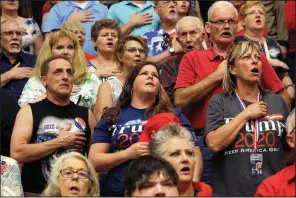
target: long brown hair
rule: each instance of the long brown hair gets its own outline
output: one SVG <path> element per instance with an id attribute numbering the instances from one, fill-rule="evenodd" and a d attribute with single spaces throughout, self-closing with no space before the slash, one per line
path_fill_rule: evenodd
<path id="1" fill-rule="evenodd" d="M 112 124 L 118 119 L 118 115 L 122 109 L 126 108 L 127 106 L 131 104 L 132 99 L 132 95 L 133 85 L 136 78 L 140 72 L 143 67 L 147 65 L 151 65 L 155 67 L 157 71 L 157 72 L 159 76 L 159 72 L 158 67 L 155 63 L 149 62 L 148 61 L 143 63 L 136 65 L 127 77 L 122 91 L 116 104 L 114 107 L 104 109 L 103 117 L 105 121 L 106 124 Z M 146 111 L 146 117 L 148 118 L 156 114 L 163 112 L 168 112 L 176 114 L 171 105 L 171 104 L 164 99 L 165 98 L 164 93 L 163 94 L 159 88 L 159 92 L 155 98 L 155 102 Z"/>

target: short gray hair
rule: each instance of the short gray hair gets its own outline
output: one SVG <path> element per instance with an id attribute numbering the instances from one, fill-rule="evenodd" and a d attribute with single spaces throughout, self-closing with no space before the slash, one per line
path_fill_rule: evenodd
<path id="1" fill-rule="evenodd" d="M 186 16 L 182 18 L 181 18 L 176 25 L 176 30 L 178 34 L 180 24 L 186 21 L 192 21 L 196 23 L 198 31 L 203 32 L 204 32 L 204 27 L 202 22 L 198 17 L 190 16 Z"/>
<path id="2" fill-rule="evenodd" d="M 227 7 L 233 8 L 235 12 L 236 18 L 238 17 L 238 12 L 236 8 L 235 8 L 233 4 L 227 1 L 217 1 L 209 8 L 208 13 L 208 21 L 210 21 L 212 17 L 213 12 L 216 8 Z"/>
<path id="3" fill-rule="evenodd" d="M 86 164 L 88 168 L 90 173 L 90 177 L 89 178 L 90 182 L 87 196 L 98 196 L 99 194 L 99 188 L 98 177 L 94 168 L 87 158 L 77 152 L 72 152 L 65 154 L 58 158 L 53 167 L 51 171 L 49 179 L 48 184 L 45 190 L 43 191 L 42 196 L 54 196 L 56 197 L 61 196 L 61 192 L 58 180 L 59 175 L 62 168 L 62 165 L 65 160 L 68 159 L 74 158 L 82 161 Z"/>
<path id="4" fill-rule="evenodd" d="M 295 107 L 290 113 L 287 119 L 286 118 L 286 123 L 285 127 L 286 125 L 286 129 L 288 136 L 292 131 L 292 130 L 295 126 L 295 121 L 296 123 L 295 118 Z"/>
<path id="5" fill-rule="evenodd" d="M 189 141 L 192 146 L 192 150 L 193 149 L 195 145 L 194 142 L 192 135 L 186 128 L 182 127 L 175 123 L 171 124 L 169 124 L 163 127 L 157 132 L 154 135 L 151 142 L 150 142 L 148 146 L 150 151 L 150 154 L 155 156 L 162 157 L 165 153 L 167 148 L 167 144 L 169 140 L 175 137 L 178 137 L 183 138 Z"/>

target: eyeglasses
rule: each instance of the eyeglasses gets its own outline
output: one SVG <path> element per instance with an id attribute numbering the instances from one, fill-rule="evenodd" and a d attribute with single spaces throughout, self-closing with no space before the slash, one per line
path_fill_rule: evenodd
<path id="1" fill-rule="evenodd" d="M 137 52 L 139 52 L 139 54 L 144 54 L 145 52 L 145 50 L 141 48 L 132 47 L 124 49 L 130 53 L 135 54 Z"/>
<path id="2" fill-rule="evenodd" d="M 210 21 L 210 23 L 212 23 L 218 26 L 223 26 L 227 24 L 230 26 L 235 26 L 239 23 L 237 21 L 230 19 L 232 20 L 224 20 Z"/>
<path id="3" fill-rule="evenodd" d="M 2 32 L 1 35 L 8 36 L 10 37 L 14 35 L 14 34 L 19 37 L 23 35 L 21 31 L 4 31 L 6 32 Z"/>
<path id="4" fill-rule="evenodd" d="M 168 46 L 169 46 L 171 42 L 170 35 L 168 33 L 164 33 L 166 34 L 163 34 L 163 41 L 161 43 L 161 47 L 164 49 L 168 48 Z"/>
<path id="5" fill-rule="evenodd" d="M 84 170 L 74 171 L 70 169 L 64 169 L 60 171 L 60 174 L 65 178 L 72 178 L 74 174 L 75 173 L 76 173 L 78 178 L 82 179 L 86 179 L 89 178 L 89 172 Z"/>

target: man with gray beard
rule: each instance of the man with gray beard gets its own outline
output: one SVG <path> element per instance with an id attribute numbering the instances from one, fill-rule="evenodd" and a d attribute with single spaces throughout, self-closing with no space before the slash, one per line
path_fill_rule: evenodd
<path id="1" fill-rule="evenodd" d="M 26 83 L 31 76 L 32 75 L 32 71 L 36 61 L 36 56 L 31 55 L 23 52 L 22 49 L 22 35 L 21 28 L 16 21 L 12 20 L 2 20 L 1 23 L 1 37 L 0 45 L 1 43 L 0 50 L 0 76 L 1 86 L 5 92 L 15 100 L 16 104 L 21 94 Z"/>

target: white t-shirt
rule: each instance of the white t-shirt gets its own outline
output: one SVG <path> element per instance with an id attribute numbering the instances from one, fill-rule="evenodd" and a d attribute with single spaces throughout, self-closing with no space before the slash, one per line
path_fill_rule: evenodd
<path id="1" fill-rule="evenodd" d="M 133 3 L 134 4 L 138 6 L 140 8 L 141 8 L 146 4 Z"/>
<path id="2" fill-rule="evenodd" d="M 82 3 L 76 2 L 75 3 L 82 9 L 83 9 L 87 6 L 88 2 L 89 1 L 87 1 Z"/>

